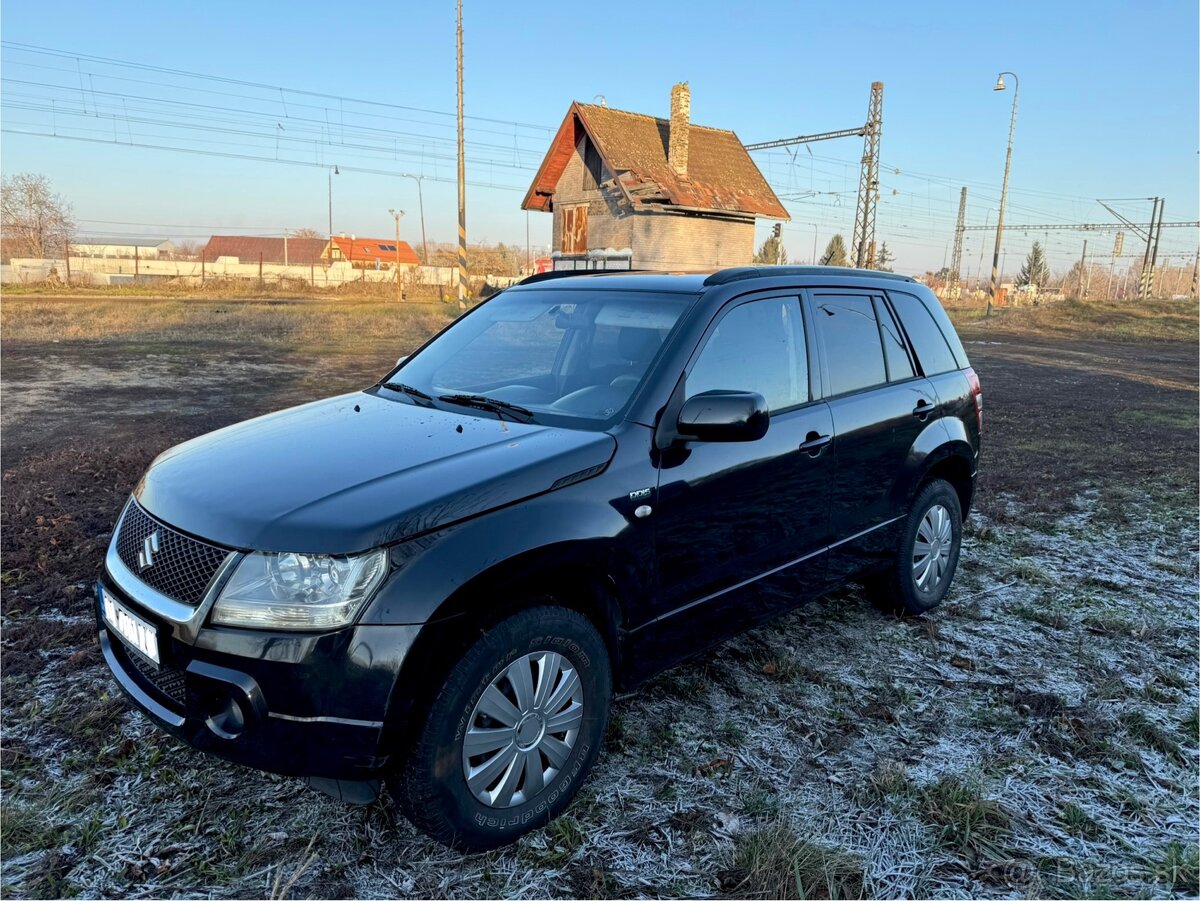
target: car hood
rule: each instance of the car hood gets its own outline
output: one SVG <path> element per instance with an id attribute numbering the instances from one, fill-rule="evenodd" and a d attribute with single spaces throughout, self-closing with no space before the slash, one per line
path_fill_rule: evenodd
<path id="1" fill-rule="evenodd" d="M 247 549 L 320 553 L 352 553 L 419 534 L 548 491 L 560 479 L 609 462 L 617 444 L 610 434 L 500 421 L 494 418 L 427 408 L 362 391 L 288 409 L 213 432 L 167 450 L 154 461 L 134 492 L 138 502 L 150 513 L 176 528 L 226 546 Z"/>

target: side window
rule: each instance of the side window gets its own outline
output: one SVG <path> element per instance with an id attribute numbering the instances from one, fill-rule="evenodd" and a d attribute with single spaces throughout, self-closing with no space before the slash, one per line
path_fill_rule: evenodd
<path id="1" fill-rule="evenodd" d="M 861 295 L 815 294 L 813 298 L 816 329 L 821 341 L 832 394 L 842 394 L 885 383 L 887 378 L 879 326 L 870 297 Z"/>
<path id="2" fill-rule="evenodd" d="M 875 297 L 875 309 L 878 317 L 886 359 L 888 379 L 893 382 L 910 378 L 914 376 L 913 366 L 904 345 L 900 330 L 882 298 Z"/>
<path id="3" fill-rule="evenodd" d="M 940 328 L 929 311 L 916 296 L 903 293 L 892 293 L 891 297 L 906 332 L 915 351 L 925 375 L 929 376 L 956 370 L 960 368 L 950 347 Z"/>
<path id="4" fill-rule="evenodd" d="M 778 411 L 806 402 L 809 398 L 808 366 L 798 300 L 794 298 L 774 298 L 743 303 L 726 313 L 708 339 L 687 377 L 687 393 L 689 397 L 711 390 L 753 391 L 763 395 L 770 411 Z"/>

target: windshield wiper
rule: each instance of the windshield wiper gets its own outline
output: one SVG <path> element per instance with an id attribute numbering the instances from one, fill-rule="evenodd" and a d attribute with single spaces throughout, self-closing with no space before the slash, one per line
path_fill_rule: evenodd
<path id="1" fill-rule="evenodd" d="M 386 382 L 381 385 L 382 388 L 402 393 L 420 402 L 425 406 L 433 406 L 433 398 L 428 394 L 414 387 L 398 382 Z"/>
<path id="2" fill-rule="evenodd" d="M 447 403 L 476 408 L 493 412 L 500 416 L 505 413 L 511 415 L 516 420 L 531 421 L 535 415 L 532 411 L 519 405 L 481 395 L 471 394 L 448 394 L 438 396 L 439 400 Z"/>

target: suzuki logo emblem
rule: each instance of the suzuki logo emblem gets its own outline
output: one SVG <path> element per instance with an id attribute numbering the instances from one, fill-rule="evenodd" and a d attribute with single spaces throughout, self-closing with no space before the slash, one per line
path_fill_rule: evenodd
<path id="1" fill-rule="evenodd" d="M 144 539 L 141 550 L 138 555 L 139 569 L 144 570 L 153 566 L 154 562 L 154 555 L 160 550 L 160 532 L 157 529 Z"/>

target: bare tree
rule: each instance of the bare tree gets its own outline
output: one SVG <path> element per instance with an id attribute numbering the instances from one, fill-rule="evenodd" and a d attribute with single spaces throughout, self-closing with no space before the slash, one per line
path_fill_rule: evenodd
<path id="1" fill-rule="evenodd" d="M 305 227 L 296 230 L 290 233 L 290 236 L 303 239 L 326 239 L 328 236 L 312 228 Z"/>
<path id="2" fill-rule="evenodd" d="M 19 173 L 5 178 L 0 186 L 0 237 L 3 258 L 6 262 L 13 257 L 56 258 L 64 253 L 75 225 L 72 216 L 72 206 L 60 195 L 55 193 L 45 176 L 33 173 Z"/>

